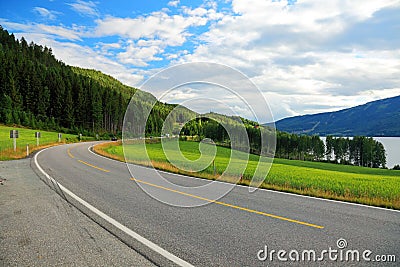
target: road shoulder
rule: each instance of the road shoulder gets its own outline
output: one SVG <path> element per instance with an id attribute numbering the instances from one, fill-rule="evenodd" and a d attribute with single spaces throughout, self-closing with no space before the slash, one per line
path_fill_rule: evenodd
<path id="1" fill-rule="evenodd" d="M 118 239 L 83 214 L 63 199 L 54 191 L 49 188 L 35 173 L 30 166 L 30 159 L 23 159 L 14 161 L 0 162 L 0 180 L 4 180 L 0 186 L 0 266 L 129 266 L 155 266 L 145 258 L 127 246 Z"/>

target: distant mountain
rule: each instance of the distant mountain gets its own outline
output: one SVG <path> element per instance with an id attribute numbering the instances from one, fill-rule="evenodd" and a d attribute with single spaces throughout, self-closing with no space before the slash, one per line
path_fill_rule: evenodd
<path id="1" fill-rule="evenodd" d="M 358 106 L 334 112 L 330 112 L 310 115 L 297 116 L 280 120 L 276 122 L 276 128 L 281 131 L 300 134 L 309 134 L 307 135 L 317 134 L 321 136 L 331 135 L 338 136 L 354 136 L 358 135 L 371 136 L 400 136 L 400 96 L 384 99 L 371 102 Z"/>

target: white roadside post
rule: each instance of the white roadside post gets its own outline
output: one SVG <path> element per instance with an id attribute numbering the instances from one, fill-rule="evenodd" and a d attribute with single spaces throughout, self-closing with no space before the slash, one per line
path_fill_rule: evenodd
<path id="1" fill-rule="evenodd" d="M 37 140 L 37 146 L 39 146 L 39 138 L 41 137 L 41 133 L 39 132 L 35 132 L 35 136 Z"/>
<path id="2" fill-rule="evenodd" d="M 214 177 L 216 174 L 216 168 L 215 164 L 215 160 L 214 158 L 213 163 Z"/>
<path id="3" fill-rule="evenodd" d="M 62 134 L 60 133 L 58 133 L 58 142 L 60 143 L 61 142 Z"/>
<path id="4" fill-rule="evenodd" d="M 27 144 L 26 147 L 26 154 L 28 158 L 29 155 L 29 144 Z"/>
<path id="5" fill-rule="evenodd" d="M 14 139 L 13 140 L 13 144 L 14 152 L 16 152 L 16 140 L 19 136 L 19 134 L 18 130 L 10 130 L 10 138 Z"/>

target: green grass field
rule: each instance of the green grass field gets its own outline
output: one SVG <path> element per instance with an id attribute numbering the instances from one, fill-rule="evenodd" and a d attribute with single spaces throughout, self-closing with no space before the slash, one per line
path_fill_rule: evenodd
<path id="1" fill-rule="evenodd" d="M 0 160 L 6 160 L 22 158 L 26 156 L 26 146 L 29 145 L 29 151 L 31 152 L 47 146 L 57 144 L 58 142 L 58 132 L 53 132 L 13 127 L 4 126 L 0 125 Z M 77 135 L 67 134 L 62 134 L 61 143 L 72 142 L 78 142 Z M 19 130 L 19 138 L 17 138 L 17 150 L 18 151 L 14 152 L 13 145 L 13 141 L 10 137 L 10 130 Z M 37 145 L 35 135 L 37 131 L 41 132 L 41 137 L 39 141 L 39 148 Z M 83 140 L 91 140 L 87 137 L 84 137 Z"/>
<path id="2" fill-rule="evenodd" d="M 400 209 L 400 171 L 367 168 L 326 163 L 298 161 L 294 160 L 274 159 L 271 169 L 261 187 L 271 189 L 333 199 L 348 201 L 391 208 Z M 146 149 L 152 163 L 156 168 L 203 178 L 214 179 L 211 156 L 200 158 L 199 143 L 191 142 L 180 142 L 180 148 L 184 156 L 191 160 L 197 160 L 196 164 L 185 162 L 178 151 L 167 143 L 163 151 L 161 143 L 147 144 Z M 240 182 L 248 185 L 260 158 L 256 155 L 249 155 L 249 161 L 246 160 L 247 154 L 239 152 L 232 162 L 231 167 L 228 171 L 229 176 L 239 177 L 241 167 L 245 166 L 244 180 Z M 146 161 L 145 152 L 142 146 L 133 143 L 124 148 L 129 161 L 145 165 L 150 165 Z M 95 148 L 98 153 L 124 161 L 123 147 L 119 144 L 108 143 Z M 223 147 L 217 147 L 215 162 L 218 175 L 225 171 L 230 159 L 231 150 Z M 200 172 L 190 172 L 201 166 L 209 166 Z M 169 156 L 177 167 L 172 166 L 165 154 Z M 261 168 L 267 168 L 264 164 Z"/>

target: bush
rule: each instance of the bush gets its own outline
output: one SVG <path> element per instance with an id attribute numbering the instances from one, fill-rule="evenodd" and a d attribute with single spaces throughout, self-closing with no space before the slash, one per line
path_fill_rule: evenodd
<path id="1" fill-rule="evenodd" d="M 400 165 L 396 165 L 391 169 L 396 170 L 400 170 Z"/>

